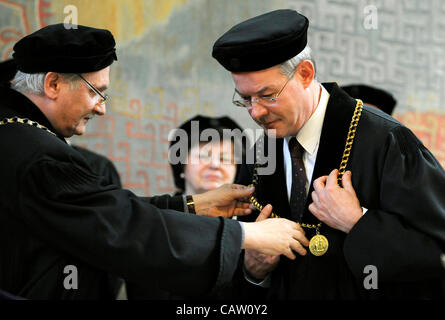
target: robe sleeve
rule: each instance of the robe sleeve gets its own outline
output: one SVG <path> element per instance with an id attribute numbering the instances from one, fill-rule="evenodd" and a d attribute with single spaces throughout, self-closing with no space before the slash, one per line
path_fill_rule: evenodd
<path id="1" fill-rule="evenodd" d="M 170 210 L 162 210 L 155 206 L 166 207 L 180 205 L 172 197 L 166 196 L 155 198 L 140 198 L 127 190 L 104 184 L 101 176 L 96 175 L 80 162 L 69 159 L 44 158 L 32 163 L 23 172 L 20 178 L 21 183 L 20 198 L 16 206 L 17 218 L 23 221 L 30 232 L 61 252 L 81 259 L 92 266 L 119 276 L 142 286 L 149 286 L 154 283 L 161 288 L 182 294 L 202 294 L 210 291 L 231 280 L 239 258 L 241 243 L 241 230 L 239 222 L 230 219 L 203 217 Z"/>
<path id="2" fill-rule="evenodd" d="M 114 164 L 111 160 L 104 156 L 79 146 L 73 145 L 72 144 L 72 148 L 78 152 L 83 157 L 90 167 L 95 174 L 101 175 L 105 177 L 104 181 L 108 184 L 114 184 L 119 187 L 122 187 L 120 177 Z"/>
<path id="3" fill-rule="evenodd" d="M 112 162 L 110 161 L 108 161 L 104 166 L 104 172 L 108 173 L 107 174 L 107 177 L 111 184 L 114 184 L 119 187 L 122 187 L 119 174 L 116 169 L 116 168 Z"/>
<path id="4" fill-rule="evenodd" d="M 379 281 L 386 282 L 409 282 L 444 277 L 444 270 L 440 261 L 440 255 L 445 249 L 445 172 L 433 155 L 428 151 L 409 129 L 402 127 L 397 127 L 390 132 L 386 146 L 382 147 L 382 163 L 380 183 L 380 208 L 370 208 L 351 230 L 345 240 L 344 247 L 344 252 L 347 263 L 357 278 L 363 278 L 365 265 L 373 265 L 377 267 Z"/>
<path id="5" fill-rule="evenodd" d="M 155 206 L 160 209 L 169 209 L 184 212 L 185 208 L 184 200 L 182 195 L 175 196 L 171 196 L 166 194 L 166 195 L 155 196 L 149 197 L 141 197 L 140 199 Z"/>

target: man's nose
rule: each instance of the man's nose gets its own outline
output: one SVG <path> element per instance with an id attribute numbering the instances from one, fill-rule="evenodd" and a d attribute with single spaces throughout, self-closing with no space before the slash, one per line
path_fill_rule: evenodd
<path id="1" fill-rule="evenodd" d="M 215 156 L 212 155 L 210 159 L 209 167 L 210 166 L 212 168 L 219 168 L 220 166 L 220 157 L 215 155 Z"/>
<path id="2" fill-rule="evenodd" d="M 250 110 L 250 114 L 253 119 L 257 121 L 260 121 L 260 119 L 267 115 L 268 111 L 266 107 L 257 102 L 253 101 L 252 102 L 252 106 Z"/>
<path id="3" fill-rule="evenodd" d="M 104 104 L 97 104 L 94 109 L 95 113 L 100 116 L 105 115 L 106 111 L 106 103 L 102 103 Z"/>

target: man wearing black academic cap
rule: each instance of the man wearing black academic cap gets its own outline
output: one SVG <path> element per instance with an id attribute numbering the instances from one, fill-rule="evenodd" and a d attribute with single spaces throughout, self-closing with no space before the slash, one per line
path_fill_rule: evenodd
<path id="1" fill-rule="evenodd" d="M 234 200 L 251 194 L 250 189 L 227 185 L 205 194 L 188 197 L 185 206 L 182 197 L 163 196 L 150 198 L 142 198 L 107 181 L 78 151 L 67 144 L 64 138 L 84 133 L 87 122 L 95 115 L 99 116 L 105 114 L 106 90 L 109 86 L 110 65 L 117 59 L 114 39 L 109 31 L 79 25 L 77 29 L 65 29 L 63 23 L 46 27 L 23 38 L 14 47 L 13 62 L 17 71 L 9 86 L 8 80 L 0 88 L 0 175 L 0 289 L 20 297 L 35 299 L 99 299 L 113 298 L 109 274 L 149 287 L 153 286 L 184 294 L 203 294 L 231 280 L 242 247 L 294 256 L 290 248 L 298 248 L 299 227 L 293 222 L 283 219 L 274 224 L 244 224 L 230 219 L 203 217 L 197 215 L 218 216 L 248 213 L 247 204 Z M 180 213 L 166 208 L 183 211 L 187 208 L 195 215 Z M 288 230 L 280 235 L 277 231 L 283 229 Z"/>
<path id="2" fill-rule="evenodd" d="M 444 277 L 444 270 L 440 262 L 441 253 L 445 251 L 445 172 L 438 162 L 409 129 L 379 110 L 366 106 L 349 96 L 334 83 L 320 83 L 315 80 L 315 66 L 307 40 L 308 19 L 294 10 L 278 10 L 252 18 L 233 27 L 215 42 L 212 55 L 232 74 L 235 86 L 233 104 L 247 110 L 252 118 L 264 129 L 274 129 L 277 149 L 267 151 L 276 153 L 276 171 L 271 175 L 259 174 L 259 165 L 247 164 L 242 168 L 239 183 L 256 185 L 255 196 L 259 204 L 273 204 L 273 214 L 299 222 L 304 228 L 310 243 L 301 242 L 308 249 L 293 260 L 280 256 L 265 255 L 246 249 L 240 285 L 250 298 L 257 294 L 280 299 L 326 299 L 401 298 L 433 299 L 441 296 L 440 282 Z M 257 143 L 256 148 L 267 148 L 267 142 L 274 138 L 270 133 L 263 146 Z M 255 219 L 255 214 L 242 218 L 249 220 Z"/>

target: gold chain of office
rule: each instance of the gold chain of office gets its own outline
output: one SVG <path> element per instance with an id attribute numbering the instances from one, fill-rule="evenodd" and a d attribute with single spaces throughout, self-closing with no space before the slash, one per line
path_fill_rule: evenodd
<path id="1" fill-rule="evenodd" d="M 344 175 L 351 151 L 357 128 L 363 107 L 363 103 L 361 99 L 356 99 L 357 102 L 347 135 L 345 147 L 339 169 L 338 178 L 338 183 L 341 184 L 342 176 Z M 327 238 L 320 234 L 320 229 L 322 224 L 321 222 L 317 224 L 310 224 L 300 223 L 301 228 L 316 229 L 316 235 L 311 238 L 309 246 L 310 252 L 316 256 L 320 256 L 327 252 L 329 244 Z M 262 211 L 263 207 L 258 201 L 256 197 L 253 194 L 249 199 L 250 202 L 257 210 Z M 249 186 L 257 186 L 258 182 L 258 175 L 257 170 L 258 166 L 258 162 L 254 165 L 254 170 L 252 182 Z M 272 212 L 270 216 L 272 218 L 279 218 L 279 216 Z"/>
<path id="2" fill-rule="evenodd" d="M 25 118 L 13 117 L 11 118 L 6 118 L 0 121 L 0 126 L 3 125 L 15 123 L 25 124 L 36 127 L 45 131 L 55 136 L 57 135 L 51 131 L 46 127 L 42 125 L 41 126 L 38 122 Z"/>

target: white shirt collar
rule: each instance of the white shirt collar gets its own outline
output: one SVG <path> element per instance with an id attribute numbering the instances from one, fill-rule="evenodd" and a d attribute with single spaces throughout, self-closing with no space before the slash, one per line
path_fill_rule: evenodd
<path id="1" fill-rule="evenodd" d="M 301 128 L 296 136 L 297 140 L 301 145 L 305 151 L 312 155 L 316 152 L 319 142 L 323 125 L 324 118 L 329 98 L 329 94 L 325 88 L 320 84 L 321 90 L 321 94 L 319 103 L 314 112 L 309 119 L 302 128 Z M 288 142 L 291 137 L 286 137 L 286 142 Z"/>

